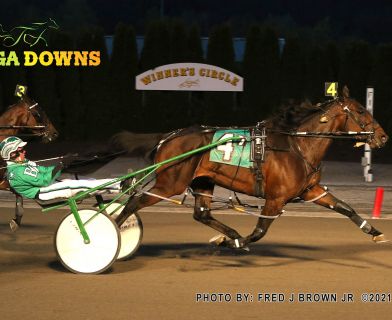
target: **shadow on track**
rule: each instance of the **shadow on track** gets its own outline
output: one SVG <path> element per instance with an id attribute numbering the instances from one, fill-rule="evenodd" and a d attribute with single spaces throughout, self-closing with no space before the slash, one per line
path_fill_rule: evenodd
<path id="1" fill-rule="evenodd" d="M 208 270 L 220 268 L 234 267 L 238 268 L 257 267 L 271 267 L 310 262 L 319 262 L 338 266 L 360 268 L 366 269 L 377 266 L 383 268 L 390 269 L 392 266 L 392 261 L 385 261 L 369 256 L 368 254 L 381 252 L 390 252 L 391 248 L 388 244 L 335 244 L 320 246 L 305 245 L 281 243 L 268 243 L 253 245 L 250 252 L 214 247 L 204 243 L 189 243 L 187 244 L 154 244 L 142 245 L 138 252 L 133 259 L 121 263 L 121 271 L 117 268 L 118 262 L 114 266 L 114 272 L 127 272 L 129 267 L 133 270 L 138 269 L 137 264 L 142 263 L 148 266 L 150 258 L 167 259 L 173 259 L 178 260 L 178 264 L 195 261 L 202 262 L 199 266 L 198 270 Z M 182 267 L 178 266 L 180 271 L 190 271 L 185 269 L 181 270 Z M 189 269 L 194 268 L 188 264 Z"/>

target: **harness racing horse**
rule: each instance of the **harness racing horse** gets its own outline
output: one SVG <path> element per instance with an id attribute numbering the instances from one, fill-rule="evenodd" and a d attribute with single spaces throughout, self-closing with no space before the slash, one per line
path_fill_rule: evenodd
<path id="1" fill-rule="evenodd" d="M 380 148 L 387 142 L 388 136 L 368 111 L 356 101 L 350 97 L 347 88 L 340 97 L 320 105 L 287 109 L 283 115 L 266 121 L 267 139 L 267 146 L 273 146 L 280 141 L 285 140 L 288 146 L 285 152 L 272 148 L 266 148 L 264 161 L 261 166 L 262 179 L 260 183 L 252 169 L 209 161 L 210 150 L 176 162 L 167 164 L 157 170 L 155 183 L 148 194 L 144 193 L 131 198 L 121 213 L 115 220 L 120 227 L 129 215 L 143 208 L 152 205 L 162 200 L 152 194 L 167 198 L 182 193 L 189 186 L 194 190 L 195 200 L 194 219 L 224 234 L 213 238 L 209 241 L 222 246 L 247 249 L 247 244 L 257 241 L 266 234 L 270 225 L 282 212 L 283 207 L 289 202 L 298 197 L 333 210 L 347 217 L 365 233 L 371 235 L 374 242 L 386 242 L 385 236 L 357 214 L 350 206 L 327 191 L 319 184 L 321 176 L 320 164 L 332 141 L 331 137 L 344 133 L 357 132 L 368 132 L 364 140 L 373 148 Z M 252 233 L 244 238 L 235 230 L 212 217 L 210 210 L 214 185 L 253 196 L 264 197 L 265 203 L 256 226 Z M 215 132 L 200 130 L 184 130 L 159 144 L 155 157 L 156 163 L 210 143 Z M 355 140 L 363 140 L 364 136 L 355 135 Z M 315 133 L 308 136 L 300 136 L 306 133 Z M 262 188 L 256 187 L 259 182 Z M 263 190 L 261 195 L 257 190 Z M 295 131 L 299 134 L 290 134 Z"/>
<path id="2" fill-rule="evenodd" d="M 15 104 L 8 107 L 4 113 L 0 117 L 0 141 L 1 141 L 10 136 L 19 135 L 33 137 L 39 137 L 45 144 L 55 140 L 58 136 L 58 133 L 54 126 L 46 114 L 38 104 L 25 96 Z M 4 160 L 0 158 L 0 190 L 11 190 L 7 179 L 5 175 L 6 169 L 6 164 Z M 16 194 L 16 205 L 15 220 L 19 226 L 23 215 L 23 198 Z"/>

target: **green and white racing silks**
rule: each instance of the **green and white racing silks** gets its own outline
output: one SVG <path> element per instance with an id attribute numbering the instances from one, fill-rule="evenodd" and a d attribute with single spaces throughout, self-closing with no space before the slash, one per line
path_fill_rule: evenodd
<path id="1" fill-rule="evenodd" d="M 56 175 L 52 178 L 52 172 L 55 166 L 39 166 L 34 161 L 26 161 L 22 163 L 7 161 L 7 177 L 11 187 L 19 194 L 31 199 L 35 198 L 41 187 L 45 187 L 51 184 L 61 173 L 59 170 Z"/>

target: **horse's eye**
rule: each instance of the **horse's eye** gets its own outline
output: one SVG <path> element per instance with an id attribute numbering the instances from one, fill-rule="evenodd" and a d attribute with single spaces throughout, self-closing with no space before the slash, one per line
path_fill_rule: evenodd
<path id="1" fill-rule="evenodd" d="M 33 115 L 37 120 L 41 120 L 41 116 L 39 112 L 35 111 L 31 113 L 33 114 Z"/>
<path id="2" fill-rule="evenodd" d="M 365 111 L 361 109 L 357 111 L 359 114 L 364 114 Z"/>

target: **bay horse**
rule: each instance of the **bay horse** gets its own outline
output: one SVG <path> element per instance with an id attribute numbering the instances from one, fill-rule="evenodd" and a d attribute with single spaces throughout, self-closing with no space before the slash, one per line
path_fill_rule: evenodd
<path id="1" fill-rule="evenodd" d="M 346 87 L 342 96 L 320 105 L 289 109 L 281 116 L 266 121 L 267 145 L 273 147 L 266 149 L 265 161 L 261 164 L 262 181 L 258 182 L 254 173 L 250 168 L 239 167 L 210 161 L 210 150 L 179 161 L 162 166 L 156 173 L 156 182 L 149 192 L 168 198 L 182 193 L 189 185 L 195 193 L 194 219 L 222 233 L 209 241 L 218 245 L 234 248 L 247 249 L 247 244 L 257 241 L 265 236 L 271 223 L 281 214 L 284 206 L 293 199 L 300 198 L 333 210 L 347 217 L 365 233 L 370 235 L 374 242 L 386 242 L 385 236 L 357 214 L 353 208 L 320 186 L 321 173 L 320 164 L 332 142 L 329 136 L 317 136 L 305 137 L 287 134 L 287 128 L 299 132 L 322 132 L 327 134 L 352 131 L 357 132 L 371 132 L 365 139 L 371 148 L 381 148 L 388 140 L 387 134 L 367 110 L 355 100 L 350 97 Z M 242 237 L 238 232 L 211 216 L 211 197 L 215 185 L 252 196 L 260 197 L 258 183 L 263 191 L 261 197 L 266 200 L 255 228 L 249 235 Z M 200 130 L 183 130 L 160 143 L 154 159 L 156 163 L 208 144 L 212 141 L 214 130 Z M 121 213 L 115 220 L 120 227 L 132 213 L 161 201 L 159 198 L 143 193 L 130 199 Z M 273 148 L 280 140 L 285 140 L 288 147 L 284 152 Z"/>
<path id="2" fill-rule="evenodd" d="M 25 95 L 16 103 L 8 107 L 4 113 L 0 117 L 0 142 L 10 136 L 18 136 L 39 137 L 43 143 L 48 143 L 53 141 L 59 136 L 58 132 L 42 108 L 35 102 Z M 6 190 L 10 191 L 10 187 L 7 179 L 5 175 L 6 169 L 6 162 L 0 157 L 0 190 Z M 19 226 L 23 215 L 23 198 L 19 195 L 16 194 L 16 203 L 15 220 Z"/>

